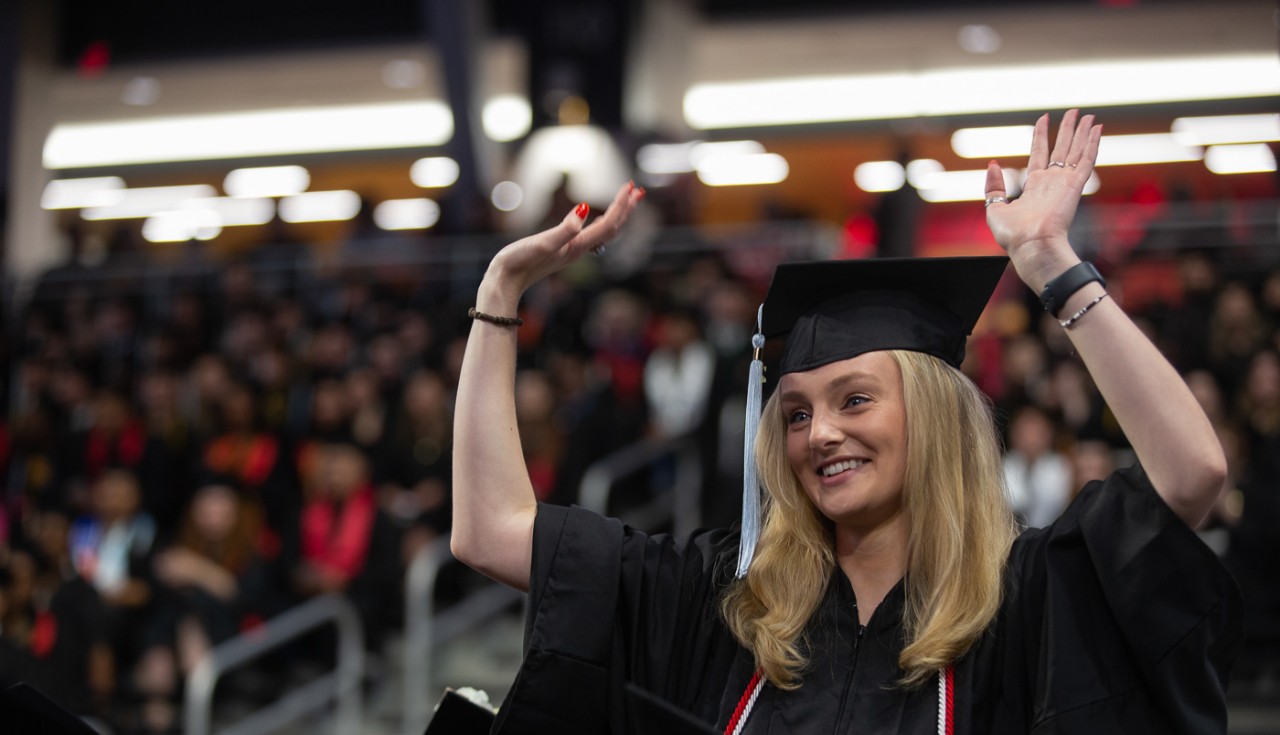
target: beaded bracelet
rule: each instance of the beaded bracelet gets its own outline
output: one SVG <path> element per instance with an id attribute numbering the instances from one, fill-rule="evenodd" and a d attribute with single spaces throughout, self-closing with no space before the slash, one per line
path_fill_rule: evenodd
<path id="1" fill-rule="evenodd" d="M 510 317 L 490 315 L 479 311 L 472 306 L 467 313 L 468 317 L 500 326 L 514 326 L 518 327 L 524 325 L 524 320 L 517 317 Z"/>
<path id="2" fill-rule="evenodd" d="M 1096 305 L 1109 295 L 1105 292 L 1094 299 L 1079 310 L 1067 319 L 1060 322 L 1060 325 L 1065 329 L 1070 329 L 1075 323 L 1078 320 Z"/>

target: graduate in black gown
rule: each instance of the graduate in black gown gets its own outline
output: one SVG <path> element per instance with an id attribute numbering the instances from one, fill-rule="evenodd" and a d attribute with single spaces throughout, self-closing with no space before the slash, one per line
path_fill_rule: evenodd
<path id="1" fill-rule="evenodd" d="M 1239 592 L 1216 559 L 1191 530 L 1206 515 L 1225 482 L 1225 460 L 1208 421 L 1177 374 L 1128 318 L 1067 242 L 1068 227 L 1097 155 L 1101 127 L 1072 110 L 1051 142 L 1048 115 L 1037 121 L 1023 195 L 1007 202 L 999 165 L 989 164 L 987 222 L 1017 273 L 1058 319 L 1135 449 L 1139 464 L 1085 487 L 1056 523 L 1019 534 L 1001 487 L 999 448 L 987 402 L 958 369 L 966 337 L 1005 266 L 1002 258 L 781 266 L 762 310 L 764 336 L 788 335 L 773 395 L 763 409 L 753 456 L 764 494 L 759 516 L 748 504 L 741 530 L 700 532 L 687 539 L 648 535 L 580 509 L 537 505 L 522 463 L 514 410 L 515 331 L 509 322 L 525 289 L 612 238 L 644 193 L 625 186 L 606 213 L 588 227 L 581 206 L 556 227 L 512 244 L 494 258 L 482 283 L 459 386 L 455 429 L 453 550 L 464 563 L 530 594 L 525 660 L 494 728 L 501 733 L 627 733 L 634 727 L 637 686 L 725 733 L 1225 733 L 1227 677 L 1241 640 Z"/>

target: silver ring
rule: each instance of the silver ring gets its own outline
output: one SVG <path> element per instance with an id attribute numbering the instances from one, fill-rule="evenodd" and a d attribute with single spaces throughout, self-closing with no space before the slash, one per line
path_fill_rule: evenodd
<path id="1" fill-rule="evenodd" d="M 1047 165 L 1050 167 L 1058 167 L 1062 168 L 1066 166 L 1066 163 L 1063 161 L 1052 161 Z"/>
<path id="2" fill-rule="evenodd" d="M 606 251 L 606 246 L 602 244 L 602 245 L 598 246 L 591 251 L 594 255 L 598 256 L 602 256 Z"/>
<path id="3" fill-rule="evenodd" d="M 1008 200 L 1003 196 L 994 196 L 986 199 L 985 202 L 984 207 L 988 207 L 996 203 L 1008 203 Z"/>

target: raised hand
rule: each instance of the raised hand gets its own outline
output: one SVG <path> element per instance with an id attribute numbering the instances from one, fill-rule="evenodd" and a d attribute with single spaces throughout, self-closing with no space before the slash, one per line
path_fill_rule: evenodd
<path id="1" fill-rule="evenodd" d="M 1096 124 L 1094 115 L 1081 115 L 1074 108 L 1064 115 L 1051 152 L 1049 144 L 1049 115 L 1045 114 L 1036 122 L 1027 170 L 1028 174 L 1022 193 L 1015 201 L 1007 201 L 1002 169 L 994 160 L 988 166 L 986 183 L 987 223 L 1000 246 L 1008 253 L 1017 271 L 1032 288 L 1038 290 L 1044 281 L 1057 275 L 1077 259 L 1067 240 L 1067 233 L 1083 190 L 1096 162 L 1102 126 Z"/>

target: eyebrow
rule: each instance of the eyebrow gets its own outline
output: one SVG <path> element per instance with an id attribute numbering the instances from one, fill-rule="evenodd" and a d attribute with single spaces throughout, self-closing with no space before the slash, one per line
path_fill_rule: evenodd
<path id="1" fill-rule="evenodd" d="M 833 379 L 821 388 L 822 393 L 840 392 L 846 389 L 850 384 L 864 381 L 871 383 L 872 387 L 878 388 L 881 384 L 880 378 L 872 373 L 859 370 L 855 370 L 843 374 Z M 791 390 L 782 392 L 779 398 L 781 402 L 797 402 L 804 403 L 807 399 L 805 394 L 799 391 Z"/>

